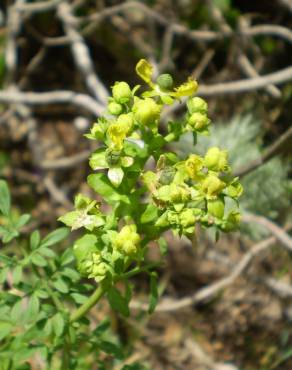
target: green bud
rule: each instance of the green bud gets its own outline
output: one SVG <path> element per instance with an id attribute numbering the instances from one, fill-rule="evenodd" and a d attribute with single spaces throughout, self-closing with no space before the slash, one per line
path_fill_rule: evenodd
<path id="1" fill-rule="evenodd" d="M 127 225 L 122 228 L 113 241 L 113 244 L 114 248 L 115 248 L 121 252 L 125 253 L 127 255 L 131 255 L 137 253 L 137 249 L 141 239 L 139 234 L 136 231 L 136 225 L 132 224 L 131 225 Z"/>
<path id="2" fill-rule="evenodd" d="M 191 115 L 196 112 L 203 113 L 201 114 L 206 114 L 208 109 L 208 106 L 206 101 L 199 97 L 193 97 L 187 101 L 187 106 L 188 110 Z"/>
<path id="3" fill-rule="evenodd" d="M 237 211 L 232 211 L 228 216 L 225 225 L 223 226 L 223 230 L 226 232 L 232 231 L 237 229 L 239 227 L 240 219 L 240 213 Z"/>
<path id="4" fill-rule="evenodd" d="M 208 175 L 202 183 L 201 187 L 202 191 L 206 194 L 207 199 L 215 199 L 218 194 L 225 188 L 226 184 L 217 177 L 218 176 L 212 175 Z"/>
<path id="5" fill-rule="evenodd" d="M 108 110 L 110 114 L 114 115 L 118 115 L 122 113 L 123 109 L 122 105 L 118 103 L 114 102 L 112 102 L 108 104 Z"/>
<path id="6" fill-rule="evenodd" d="M 128 133 L 131 129 L 134 123 L 134 120 L 133 113 L 128 113 L 126 114 L 121 114 L 117 119 L 116 124 L 120 125 L 125 128 L 125 129 L 127 132 Z"/>
<path id="7" fill-rule="evenodd" d="M 116 82 L 114 86 L 112 88 L 112 93 L 114 100 L 118 103 L 122 104 L 126 103 L 131 99 L 132 95 L 132 93 L 129 85 L 125 82 Z"/>
<path id="8" fill-rule="evenodd" d="M 152 98 L 145 98 L 145 99 L 136 101 L 133 107 L 133 110 L 135 118 L 140 124 L 145 125 L 151 125 L 155 124 L 158 119 L 159 119 L 161 108 Z"/>
<path id="9" fill-rule="evenodd" d="M 179 185 L 173 184 L 171 184 L 170 187 L 170 200 L 174 203 L 183 203 L 187 201 L 190 197 L 190 192 L 184 187 Z"/>
<path id="10" fill-rule="evenodd" d="M 121 156 L 121 152 L 116 150 L 110 150 L 110 149 L 106 151 L 106 160 L 109 166 L 114 166 L 118 164 L 120 160 Z"/>
<path id="11" fill-rule="evenodd" d="M 198 112 L 194 112 L 190 117 L 188 121 L 188 123 L 193 129 L 200 130 L 206 128 L 210 122 L 209 118 L 205 114 Z"/>
<path id="12" fill-rule="evenodd" d="M 232 198 L 236 198 L 240 197 L 243 191 L 243 188 L 241 184 L 238 179 L 234 179 L 230 185 L 226 188 L 226 192 L 228 196 Z"/>
<path id="13" fill-rule="evenodd" d="M 211 215 L 220 219 L 222 219 L 224 215 L 224 202 L 220 199 L 216 199 L 212 200 L 208 200 L 207 206 L 208 212 Z"/>
<path id="14" fill-rule="evenodd" d="M 157 83 L 160 88 L 164 90 L 168 90 L 172 89 L 173 85 L 173 79 L 171 75 L 169 74 L 160 74 L 157 79 Z"/>
<path id="15" fill-rule="evenodd" d="M 184 227 L 182 228 L 187 228 L 187 227 L 195 225 L 196 219 L 192 210 L 190 209 L 186 209 L 180 213 L 180 224 Z"/>
<path id="16" fill-rule="evenodd" d="M 217 147 L 211 147 L 207 152 L 204 158 L 204 163 L 206 167 L 210 170 L 217 171 L 226 171 L 229 169 L 228 162 L 228 155 L 227 151 L 223 150 L 222 151 Z"/>
<path id="17" fill-rule="evenodd" d="M 169 211 L 167 214 L 167 218 L 170 225 L 179 225 L 180 221 L 179 217 L 179 213 L 178 215 L 177 213 L 173 211 Z"/>

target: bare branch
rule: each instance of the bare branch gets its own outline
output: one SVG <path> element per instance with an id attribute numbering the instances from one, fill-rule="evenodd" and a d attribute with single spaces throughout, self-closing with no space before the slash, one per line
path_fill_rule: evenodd
<path id="1" fill-rule="evenodd" d="M 3 90 L 5 91 L 0 91 L 0 102 L 5 103 L 22 103 L 32 105 L 55 104 L 61 104 L 70 103 L 84 108 L 96 116 L 101 116 L 105 108 L 94 99 L 88 95 L 71 91 L 65 91 L 61 90 L 50 92 L 17 92 L 9 91 Z"/>
<path id="2" fill-rule="evenodd" d="M 87 160 L 91 152 L 92 151 L 86 150 L 85 151 L 69 157 L 64 157 L 59 159 L 51 160 L 45 160 L 41 163 L 40 163 L 39 167 L 45 170 L 49 170 L 66 169 L 74 167 L 78 164 L 83 162 Z"/>
<path id="3" fill-rule="evenodd" d="M 51 10 L 57 7 L 57 5 L 61 3 L 64 0 L 52 0 L 48 1 L 41 1 L 33 3 L 28 3 L 16 5 L 15 8 L 18 11 L 22 12 L 33 13 L 44 12 L 48 10 Z"/>
<path id="4" fill-rule="evenodd" d="M 185 308 L 199 303 L 207 300 L 211 298 L 218 293 L 223 289 L 229 286 L 247 269 L 249 265 L 256 256 L 270 247 L 277 241 L 276 237 L 271 237 L 254 245 L 240 260 L 236 265 L 231 274 L 207 286 L 200 289 L 192 295 L 176 300 L 170 299 L 166 299 L 162 300 L 160 304 L 156 307 L 156 312 L 170 312 Z M 136 301 L 132 301 L 130 306 L 134 309 L 148 310 L 148 305 Z"/>
<path id="5" fill-rule="evenodd" d="M 75 63 L 77 67 L 83 76 L 86 84 L 89 90 L 102 104 L 106 105 L 109 95 L 107 90 L 100 80 L 97 76 L 94 70 L 94 66 L 91 58 L 89 50 L 83 38 L 77 30 L 74 24 L 75 17 L 73 16 L 72 11 L 70 4 L 66 2 L 62 2 L 58 7 L 58 15 L 62 22 L 67 36 L 70 40 L 71 48 Z"/>
<path id="6" fill-rule="evenodd" d="M 242 54 L 241 54 L 238 59 L 238 63 L 239 65 L 249 78 L 250 77 L 255 78 L 259 76 L 259 75 L 257 71 L 249 60 L 246 55 Z M 281 92 L 276 86 L 272 85 L 267 85 L 265 88 L 270 95 L 276 98 L 280 98 L 281 96 Z"/>
<path id="7" fill-rule="evenodd" d="M 244 214 L 241 219 L 243 222 L 250 223 L 257 223 L 263 226 L 273 234 L 279 242 L 291 252 L 292 252 L 292 238 L 280 227 L 270 220 L 265 217 L 252 214 Z"/>
<path id="8" fill-rule="evenodd" d="M 245 166 L 241 168 L 237 171 L 235 171 L 235 176 L 243 177 L 244 176 L 253 171 L 268 161 L 279 153 L 281 149 L 282 148 L 287 144 L 288 147 L 288 143 L 292 145 L 292 127 L 290 127 L 286 132 L 281 135 L 278 139 L 265 150 L 261 157 L 254 160 Z"/>

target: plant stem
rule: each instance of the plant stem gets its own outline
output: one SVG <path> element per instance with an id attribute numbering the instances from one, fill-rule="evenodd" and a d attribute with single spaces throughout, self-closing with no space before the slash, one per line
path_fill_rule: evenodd
<path id="1" fill-rule="evenodd" d="M 70 321 L 71 323 L 77 321 L 87 313 L 101 298 L 104 295 L 105 291 L 101 284 L 99 285 L 97 289 L 94 292 L 83 305 L 79 307 L 76 311 L 74 311 L 70 317 Z"/>

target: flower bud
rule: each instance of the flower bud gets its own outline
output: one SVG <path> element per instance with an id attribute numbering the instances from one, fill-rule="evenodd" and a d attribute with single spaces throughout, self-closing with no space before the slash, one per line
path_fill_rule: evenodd
<path id="1" fill-rule="evenodd" d="M 133 125 L 134 121 L 133 113 L 128 113 L 126 114 L 121 114 L 117 119 L 116 123 L 123 127 L 127 134 L 130 131 Z"/>
<path id="2" fill-rule="evenodd" d="M 174 203 L 183 203 L 187 201 L 189 199 L 190 195 L 190 194 L 185 187 L 174 184 L 172 184 L 169 186 L 170 194 L 170 200 Z"/>
<path id="3" fill-rule="evenodd" d="M 228 216 L 225 224 L 223 227 L 224 231 L 227 232 L 235 230 L 239 227 L 240 219 L 240 213 L 237 211 L 232 211 Z"/>
<path id="4" fill-rule="evenodd" d="M 118 103 L 123 104 L 127 102 L 131 99 L 132 95 L 132 93 L 129 85 L 125 82 L 116 82 L 114 86 L 112 88 L 112 93 L 114 100 Z"/>
<path id="5" fill-rule="evenodd" d="M 169 74 L 160 74 L 157 79 L 157 83 L 160 88 L 164 90 L 168 90 L 172 89 L 173 85 L 173 79 L 171 75 Z"/>
<path id="6" fill-rule="evenodd" d="M 155 124 L 159 117 L 161 108 L 152 98 L 144 98 L 146 99 L 136 101 L 133 108 L 134 115 L 136 120 L 143 125 L 150 125 Z"/>
<path id="7" fill-rule="evenodd" d="M 215 199 L 213 200 L 208 200 L 207 208 L 209 214 L 220 219 L 222 219 L 224 215 L 224 202 L 220 199 Z"/>
<path id="8" fill-rule="evenodd" d="M 190 209 L 186 209 L 180 213 L 180 224 L 181 224 L 183 228 L 187 228 L 187 227 L 195 225 L 196 219 L 194 215 L 192 210 Z"/>
<path id="9" fill-rule="evenodd" d="M 194 112 L 190 117 L 188 121 L 188 124 L 194 129 L 199 130 L 203 129 L 207 127 L 210 121 L 206 114 L 205 114 L 198 112 Z"/>
<path id="10" fill-rule="evenodd" d="M 169 211 L 167 214 L 167 218 L 170 225 L 179 225 L 180 219 L 179 220 L 179 216 L 176 212 L 172 211 Z"/>
<path id="11" fill-rule="evenodd" d="M 136 231 L 136 227 L 133 223 L 132 225 L 128 225 L 124 226 L 113 241 L 113 245 L 118 251 L 123 252 L 127 255 L 135 254 L 137 252 L 137 248 L 139 244 L 141 239 L 139 234 Z"/>
<path id="12" fill-rule="evenodd" d="M 227 151 L 222 151 L 217 147 L 211 147 L 207 152 L 204 158 L 204 163 L 206 167 L 210 170 L 217 171 L 224 171 L 228 170 L 228 161 L 227 157 L 228 157 Z"/>
<path id="13" fill-rule="evenodd" d="M 201 114 L 206 114 L 208 109 L 208 106 L 206 101 L 199 97 L 194 97 L 190 99 L 189 99 L 187 103 L 187 107 L 189 112 L 191 115 L 196 112 L 203 113 Z"/>
<path id="14" fill-rule="evenodd" d="M 108 110 L 110 114 L 114 115 L 118 115 L 122 113 L 123 108 L 121 104 L 114 102 L 112 102 L 108 104 Z"/>
<path id="15" fill-rule="evenodd" d="M 208 200 L 209 199 L 214 199 L 224 188 L 226 184 L 217 177 L 218 176 L 212 175 L 208 175 L 204 181 L 202 183 L 202 190 L 206 195 Z"/>

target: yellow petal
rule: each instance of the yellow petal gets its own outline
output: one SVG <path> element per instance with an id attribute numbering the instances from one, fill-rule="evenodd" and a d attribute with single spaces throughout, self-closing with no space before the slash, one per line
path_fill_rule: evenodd
<path id="1" fill-rule="evenodd" d="M 197 90 L 198 86 L 197 82 L 191 78 L 189 78 L 188 81 L 179 86 L 180 87 L 175 88 L 175 92 L 170 95 L 172 95 L 176 97 L 180 97 L 193 95 Z"/>
<path id="2" fill-rule="evenodd" d="M 153 68 L 151 64 L 146 60 L 144 59 L 142 59 L 137 63 L 136 68 L 136 73 L 148 84 L 152 87 L 154 86 L 151 80 L 153 73 Z"/>

